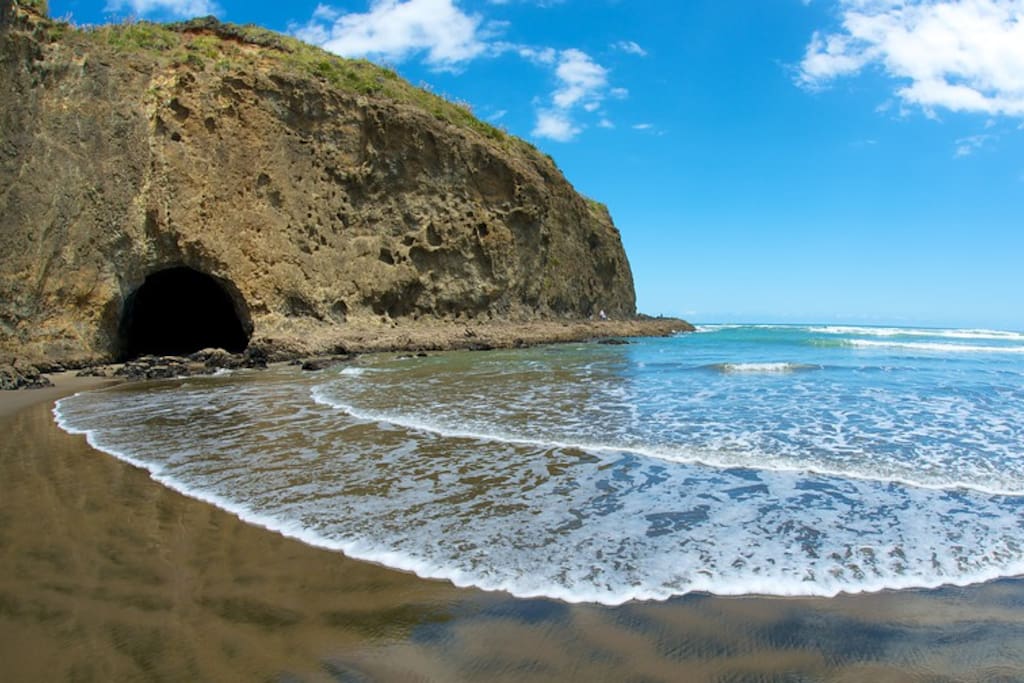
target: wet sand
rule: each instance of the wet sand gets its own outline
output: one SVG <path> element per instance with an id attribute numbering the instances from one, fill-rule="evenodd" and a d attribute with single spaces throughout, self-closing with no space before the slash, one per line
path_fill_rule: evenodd
<path id="1" fill-rule="evenodd" d="M 78 377 L 72 372 L 61 373 L 46 375 L 54 385 L 50 387 L 37 389 L 25 389 L 14 391 L 0 391 L 0 420 L 14 415 L 30 406 L 38 404 L 45 404 L 52 405 L 58 398 L 78 392 L 102 387 L 120 381 L 102 378 L 86 377 Z"/>
<path id="2" fill-rule="evenodd" d="M 0 680 L 21 681 L 371 681 L 1024 681 L 1024 580 L 1006 580 L 973 587 L 814 599 L 720 598 L 695 594 L 663 603 L 637 603 L 615 608 L 513 598 L 502 594 L 456 588 L 320 550 L 243 523 L 232 515 L 159 486 L 140 470 L 91 449 L 80 436 L 69 436 L 54 426 L 50 410 L 54 397 L 96 382 L 85 380 L 35 392 L 5 392 L 0 398 Z"/>

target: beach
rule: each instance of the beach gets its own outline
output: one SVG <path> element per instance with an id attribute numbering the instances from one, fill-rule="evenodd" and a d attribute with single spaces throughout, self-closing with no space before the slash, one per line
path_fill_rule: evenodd
<path id="1" fill-rule="evenodd" d="M 52 402 L 59 394 L 84 389 L 96 380 L 58 381 L 55 389 L 0 395 L 0 653 L 5 681 L 63 680 L 488 681 L 583 680 L 632 681 L 769 681 L 786 680 L 967 681 L 1024 680 L 1024 580 L 1006 579 L 973 586 L 884 592 L 826 598 L 716 597 L 697 593 L 658 602 L 631 602 L 615 607 L 546 599 L 518 599 L 501 592 L 456 587 L 323 550 L 243 522 L 233 515 L 153 482 L 148 473 L 90 448 L 83 437 L 64 433 L 53 423 Z"/>
<path id="2" fill-rule="evenodd" d="M 755 3 L 592 3 L 408 0 L 316 5 L 202 0 L 111 0 L 107 3 L 0 0 L 0 174 L 0 682 L 98 681 L 808 683 L 1024 683 L 1024 337 L 1020 181 L 1024 0 Z"/>

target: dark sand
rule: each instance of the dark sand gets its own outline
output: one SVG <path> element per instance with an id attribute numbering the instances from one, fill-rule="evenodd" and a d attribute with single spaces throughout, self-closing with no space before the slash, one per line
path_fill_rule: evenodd
<path id="1" fill-rule="evenodd" d="M 236 517 L 152 483 L 146 473 L 89 448 L 83 437 L 66 435 L 55 426 L 49 409 L 58 394 L 88 386 L 88 380 L 41 392 L 7 392 L 0 397 L 0 681 L 873 681 L 1024 681 L 1024 580 L 1007 580 L 974 587 L 814 599 L 719 598 L 693 595 L 663 603 L 642 603 L 613 608 L 541 600 L 518 600 L 502 594 L 460 589 L 322 551 L 240 522 Z"/>

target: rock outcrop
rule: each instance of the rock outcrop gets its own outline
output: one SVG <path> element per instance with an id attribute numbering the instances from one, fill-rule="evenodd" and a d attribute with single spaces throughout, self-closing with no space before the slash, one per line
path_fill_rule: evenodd
<path id="1" fill-rule="evenodd" d="M 0 364 L 0 390 L 9 390 L 31 388 L 43 388 L 52 386 L 52 382 L 40 372 L 39 368 L 21 361 L 15 361 L 10 364 Z"/>
<path id="2" fill-rule="evenodd" d="M 4 27 L 0 28 L 0 340 L 0 355 L 71 362 L 97 361 L 220 346 L 237 353 L 250 344 L 330 345 L 331 331 L 352 324 L 392 324 L 396 321 L 581 319 L 603 312 L 621 319 L 636 315 L 632 277 L 619 235 L 605 207 L 577 194 L 550 159 L 528 144 L 474 119 L 465 108 L 409 86 L 390 71 L 362 61 L 344 60 L 265 30 L 227 25 L 208 19 L 168 26 L 143 23 L 81 29 L 48 19 L 27 4 L 1 0 Z"/>

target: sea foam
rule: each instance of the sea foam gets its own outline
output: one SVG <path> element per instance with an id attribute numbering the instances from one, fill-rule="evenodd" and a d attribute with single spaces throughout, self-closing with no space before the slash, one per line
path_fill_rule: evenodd
<path id="1" fill-rule="evenodd" d="M 149 471 L 156 481 L 232 512 L 247 521 L 325 548 L 428 577 L 518 595 L 615 604 L 634 599 L 660 599 L 695 591 L 729 594 L 814 595 L 970 583 L 1024 572 L 1024 455 L 1021 451 L 1024 396 L 1019 369 L 1002 361 L 973 360 L 948 382 L 948 361 L 885 356 L 886 373 L 873 373 L 850 347 L 813 348 L 786 329 L 773 347 L 786 364 L 815 366 L 815 372 L 692 372 L 715 363 L 755 366 L 764 363 L 702 334 L 619 347 L 569 346 L 483 354 L 450 354 L 399 362 L 381 358 L 311 377 L 289 367 L 253 374 L 126 386 L 62 399 L 53 411 L 62 429 L 84 434 L 93 446 Z"/>
<path id="2" fill-rule="evenodd" d="M 1024 345 L 979 345 L 958 343 L 936 342 L 912 342 L 880 341 L 860 339 L 847 339 L 844 343 L 849 346 L 859 348 L 906 350 L 945 353 L 981 353 L 1004 354 L 1017 354 L 1024 353 Z"/>
<path id="3" fill-rule="evenodd" d="M 787 373 L 821 369 L 820 365 L 786 362 L 747 362 L 745 363 L 718 363 L 707 366 L 711 369 L 725 373 Z"/>
<path id="4" fill-rule="evenodd" d="M 982 329 L 947 329 L 875 327 L 859 326 L 812 326 L 807 328 L 809 332 L 815 333 L 848 336 L 907 337 L 917 337 L 940 338 L 972 340 L 991 340 L 1017 342 L 1024 342 L 1024 334 L 1018 332 Z"/>
<path id="5" fill-rule="evenodd" d="M 301 418 L 307 425 L 334 422 L 335 436 L 318 424 L 317 438 L 302 440 L 287 426 L 275 443 L 246 448 L 247 438 L 219 438 L 199 426 L 195 441 L 184 448 L 203 456 L 182 457 L 171 431 L 141 449 L 120 441 L 128 432 L 87 430 L 93 445 L 149 470 L 158 482 L 229 511 L 250 522 L 321 547 L 459 585 L 506 591 L 514 595 L 616 604 L 633 599 L 660 599 L 695 590 L 726 594 L 818 595 L 982 580 L 1020 569 L 1020 557 L 1013 548 L 1017 508 L 1012 501 L 799 474 L 710 469 L 699 465 L 663 465 L 630 455 L 596 455 L 560 449 L 539 450 L 460 438 L 436 440 L 393 430 L 380 434 L 313 409 Z M 80 398 L 62 401 L 56 410 L 61 424 L 71 431 L 91 414 Z M 133 409 L 158 415 L 165 401 L 134 402 Z M 277 394 L 274 404 L 292 406 L 299 397 Z M 281 450 L 289 452 L 287 467 L 273 467 Z M 240 404 L 218 396 L 227 410 L 237 413 Z M 961 547 L 963 537 L 978 538 L 978 547 Z M 263 408 L 252 404 L 250 417 L 257 423 Z M 265 423 L 262 434 L 276 431 Z"/>

